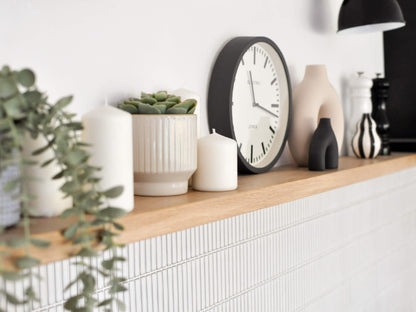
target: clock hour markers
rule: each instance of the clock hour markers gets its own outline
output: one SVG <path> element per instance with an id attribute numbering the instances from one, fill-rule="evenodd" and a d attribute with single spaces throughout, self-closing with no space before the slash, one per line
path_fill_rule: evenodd
<path id="1" fill-rule="evenodd" d="M 270 126 L 269 128 L 272 133 L 275 134 L 275 130 Z"/>
<path id="2" fill-rule="evenodd" d="M 271 81 L 271 85 L 273 85 L 277 80 L 277 78 L 275 78 Z"/>
<path id="3" fill-rule="evenodd" d="M 254 47 L 253 50 L 253 64 L 256 64 L 256 47 Z"/>
<path id="4" fill-rule="evenodd" d="M 261 144 L 263 151 L 264 154 L 266 154 L 264 143 L 262 142 Z"/>
<path id="5" fill-rule="evenodd" d="M 276 108 L 280 107 L 279 106 L 279 104 L 271 104 L 271 107 Z"/>
<path id="6" fill-rule="evenodd" d="M 239 145 L 239 149 L 241 150 L 242 144 L 241 142 Z"/>
<path id="7" fill-rule="evenodd" d="M 253 163 L 253 145 L 251 145 L 251 155 L 250 162 Z"/>
<path id="8" fill-rule="evenodd" d="M 265 69 L 269 58 L 267 56 L 264 64 L 264 67 Z"/>
<path id="9" fill-rule="evenodd" d="M 243 57 L 241 60 L 243 66 L 244 65 L 245 65 Z"/>

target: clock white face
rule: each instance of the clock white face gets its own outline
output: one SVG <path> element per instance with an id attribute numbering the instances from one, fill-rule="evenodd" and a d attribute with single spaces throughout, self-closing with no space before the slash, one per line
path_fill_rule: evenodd
<path id="1" fill-rule="evenodd" d="M 289 91 L 284 66 L 277 52 L 269 44 L 260 42 L 253 45 L 244 53 L 237 70 L 234 82 L 232 96 L 232 118 L 234 133 L 240 153 L 251 166 L 259 168 L 265 167 L 273 161 L 279 152 L 281 146 L 284 142 L 285 133 L 287 128 L 289 112 Z"/>

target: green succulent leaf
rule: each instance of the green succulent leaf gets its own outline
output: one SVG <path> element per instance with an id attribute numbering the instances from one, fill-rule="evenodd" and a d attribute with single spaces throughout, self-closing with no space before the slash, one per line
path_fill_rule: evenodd
<path id="1" fill-rule="evenodd" d="M 185 108 L 186 110 L 187 111 L 195 107 L 196 105 L 196 100 L 192 99 L 188 99 L 180 103 L 175 105 L 174 108 Z"/>
<path id="2" fill-rule="evenodd" d="M 17 249 L 26 247 L 28 244 L 28 242 L 25 237 L 18 237 L 11 239 L 8 242 L 7 240 L 7 245 L 10 247 L 15 248 Z"/>
<path id="3" fill-rule="evenodd" d="M 120 107 L 119 108 L 123 110 L 132 114 L 138 114 L 139 112 L 138 107 L 135 106 L 131 104 L 122 104 L 118 106 Z"/>
<path id="4" fill-rule="evenodd" d="M 68 97 L 64 97 L 57 101 L 57 102 L 54 107 L 53 107 L 55 111 L 61 110 L 62 109 L 69 105 L 72 102 L 73 96 L 66 96 Z"/>
<path id="5" fill-rule="evenodd" d="M 101 264 L 103 268 L 105 268 L 107 270 L 112 270 L 115 262 L 113 261 L 115 260 L 112 259 L 108 260 L 103 260 Z"/>
<path id="6" fill-rule="evenodd" d="M 83 247 L 77 254 L 77 256 L 86 257 L 95 257 L 97 255 L 96 251 L 91 248 Z"/>
<path id="7" fill-rule="evenodd" d="M 173 102 L 177 104 L 181 102 L 181 97 L 173 95 L 170 95 L 167 99 L 168 102 Z"/>
<path id="8" fill-rule="evenodd" d="M 18 93 L 18 88 L 15 82 L 11 76 L 1 76 L 0 79 L 0 98 L 5 99 L 7 99 Z"/>
<path id="9" fill-rule="evenodd" d="M 7 301 L 12 304 L 17 305 L 21 305 L 26 303 L 28 301 L 20 300 L 15 296 L 11 294 L 6 292 L 5 295 Z"/>
<path id="10" fill-rule="evenodd" d="M 14 281 L 20 280 L 28 276 L 26 275 L 28 274 L 22 274 L 18 272 L 8 271 L 1 271 L 0 274 L 5 280 Z"/>
<path id="11" fill-rule="evenodd" d="M 182 107 L 175 107 L 175 106 L 170 108 L 165 112 L 168 114 L 187 114 L 187 109 Z"/>
<path id="12" fill-rule="evenodd" d="M 31 268 L 40 264 L 40 260 L 37 259 L 29 256 L 24 256 L 17 259 L 16 262 L 17 267 L 21 269 L 26 269 Z"/>
<path id="13" fill-rule="evenodd" d="M 18 73 L 17 78 L 20 84 L 27 88 L 33 86 L 33 85 L 35 82 L 35 74 L 29 69 L 23 69 Z"/>
<path id="14" fill-rule="evenodd" d="M 113 222 L 113 225 L 117 230 L 122 231 L 124 230 L 124 226 L 119 223 L 115 222 Z"/>
<path id="15" fill-rule="evenodd" d="M 153 107 L 159 110 L 161 114 L 165 114 L 167 109 L 167 106 L 162 104 L 154 104 Z"/>
<path id="16" fill-rule="evenodd" d="M 110 207 L 109 207 L 99 211 L 98 216 L 101 217 L 107 217 L 112 219 L 116 219 L 124 216 L 128 213 L 126 211 L 120 208 Z"/>
<path id="17" fill-rule="evenodd" d="M 155 98 L 151 97 L 143 97 L 139 100 L 143 103 L 152 105 L 156 103 L 158 101 Z"/>
<path id="18" fill-rule="evenodd" d="M 20 180 L 18 179 L 13 179 L 4 184 L 3 189 L 3 191 L 7 193 L 11 192 L 17 188 L 20 184 Z"/>
<path id="19" fill-rule="evenodd" d="M 79 208 L 75 207 L 72 207 L 74 208 L 70 208 L 65 210 L 64 211 L 61 215 L 60 217 L 63 219 L 64 218 L 70 217 L 71 216 L 75 216 L 81 213 L 82 212 Z"/>
<path id="20" fill-rule="evenodd" d="M 27 109 L 25 99 L 21 95 L 17 95 L 3 103 L 3 106 L 8 116 L 9 116 L 14 119 L 20 119 L 26 116 L 26 114 L 25 110 Z"/>
<path id="21" fill-rule="evenodd" d="M 166 91 L 160 91 L 155 94 L 155 98 L 158 102 L 162 102 L 166 100 L 168 96 Z"/>
<path id="22" fill-rule="evenodd" d="M 78 224 L 76 223 L 77 224 L 73 224 L 67 228 L 64 232 L 64 234 L 63 234 L 66 239 L 70 239 L 74 237 L 78 229 Z"/>
<path id="23" fill-rule="evenodd" d="M 108 305 L 109 305 L 113 302 L 113 298 L 109 298 L 109 299 L 104 300 L 98 304 L 98 307 L 102 307 Z"/>
<path id="24" fill-rule="evenodd" d="M 64 307 L 66 309 L 72 311 L 76 311 L 77 309 L 78 302 L 82 297 L 81 295 L 77 295 L 70 298 L 65 302 Z"/>
<path id="25" fill-rule="evenodd" d="M 108 198 L 116 198 L 122 194 L 124 189 L 124 187 L 122 186 L 115 186 L 117 187 L 113 187 L 103 192 L 104 193 L 102 194 Z"/>
<path id="26" fill-rule="evenodd" d="M 143 103 L 139 104 L 139 109 L 138 107 L 139 114 L 159 114 L 161 113 L 160 110 L 153 106 L 149 104 L 141 104 Z"/>
<path id="27" fill-rule="evenodd" d="M 37 239 L 35 239 L 31 238 L 30 241 L 31 244 L 36 247 L 41 248 L 46 248 L 50 246 L 50 242 L 48 241 Z"/>

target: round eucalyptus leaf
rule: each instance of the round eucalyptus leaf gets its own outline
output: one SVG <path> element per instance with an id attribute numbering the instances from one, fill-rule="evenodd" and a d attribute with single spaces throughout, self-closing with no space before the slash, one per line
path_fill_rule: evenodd
<path id="1" fill-rule="evenodd" d="M 5 76 L 9 75 L 10 71 L 10 70 L 9 66 L 5 65 L 6 66 L 3 66 L 0 72 L 0 75 Z"/>
<path id="2" fill-rule="evenodd" d="M 17 93 L 18 92 L 18 88 L 12 77 L 8 76 L 4 77 L 0 77 L 0 98 L 7 99 L 11 97 Z"/>
<path id="3" fill-rule="evenodd" d="M 20 84 L 26 87 L 31 87 L 35 82 L 35 75 L 31 70 L 27 69 L 22 69 L 18 74 L 17 78 Z"/>

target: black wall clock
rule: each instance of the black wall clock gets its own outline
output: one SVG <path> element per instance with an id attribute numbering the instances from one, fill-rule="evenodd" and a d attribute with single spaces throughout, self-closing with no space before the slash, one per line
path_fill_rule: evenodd
<path id="1" fill-rule="evenodd" d="M 208 120 L 210 128 L 225 136 L 236 140 L 238 145 L 238 170 L 243 173 L 262 173 L 268 171 L 278 160 L 284 148 L 287 138 L 291 113 L 291 92 L 289 74 L 283 55 L 275 43 L 270 39 L 263 37 L 236 37 L 227 43 L 218 56 L 211 75 L 208 97 Z"/>

